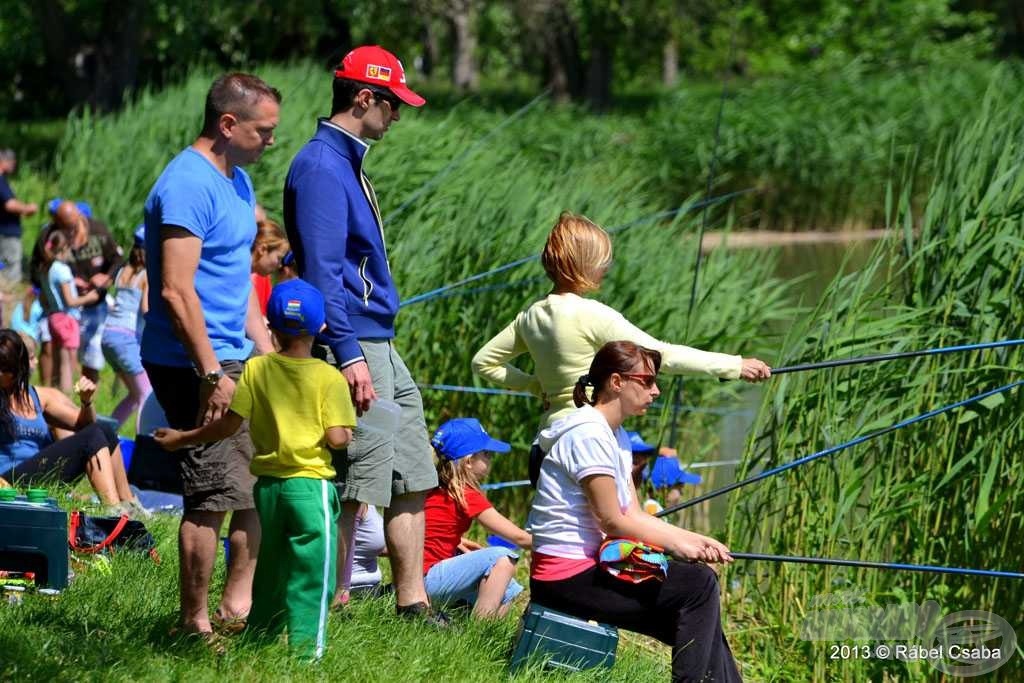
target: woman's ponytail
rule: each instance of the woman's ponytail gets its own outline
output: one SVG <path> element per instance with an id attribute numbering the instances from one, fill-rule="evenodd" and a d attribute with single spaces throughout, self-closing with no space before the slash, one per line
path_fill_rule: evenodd
<path id="1" fill-rule="evenodd" d="M 585 404 L 589 405 L 593 405 L 596 398 L 596 391 L 594 392 L 595 396 L 589 400 L 587 397 L 587 388 L 594 386 L 590 378 L 589 374 L 579 377 L 573 389 L 573 400 L 576 407 L 581 407 Z"/>

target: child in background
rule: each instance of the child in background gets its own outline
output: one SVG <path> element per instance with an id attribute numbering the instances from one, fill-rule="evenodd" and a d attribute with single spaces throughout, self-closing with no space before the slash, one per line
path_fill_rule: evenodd
<path id="1" fill-rule="evenodd" d="M 133 246 L 129 254 L 128 263 L 117 272 L 114 278 L 116 290 L 114 306 L 110 307 L 102 335 L 101 346 L 105 358 L 128 389 L 128 393 L 113 410 L 112 417 L 120 427 L 133 412 L 139 409 L 152 390 L 146 373 L 142 365 L 138 331 L 140 316 L 148 311 L 148 282 L 146 270 L 144 239 L 144 225 L 139 225 L 135 231 Z"/>
<path id="2" fill-rule="evenodd" d="M 378 557 L 386 554 L 386 547 L 383 518 L 375 506 L 362 504 L 357 512 L 354 536 L 353 569 L 350 579 L 350 586 L 345 588 L 354 595 L 379 593 L 382 576 L 378 563 Z"/>
<path id="3" fill-rule="evenodd" d="M 230 437 L 248 418 L 254 449 L 251 472 L 258 477 L 253 492 L 262 530 L 262 536 L 253 587 L 253 606 L 248 618 L 248 626 L 274 636 L 287 628 L 289 646 L 294 653 L 320 659 L 325 645 L 327 615 L 335 585 L 337 545 L 336 529 L 341 506 L 332 480 L 335 476 L 330 449 L 345 448 L 357 419 L 344 375 L 310 354 L 315 335 L 323 328 L 325 318 L 324 299 L 317 289 L 299 278 L 275 286 L 268 302 L 269 324 L 281 351 L 252 358 L 246 363 L 228 412 L 218 420 L 186 432 L 169 429 L 156 429 L 155 440 L 168 450 Z"/>
<path id="4" fill-rule="evenodd" d="M 257 234 L 252 246 L 252 265 L 251 280 L 259 302 L 261 313 L 266 316 L 267 304 L 272 288 L 271 275 L 281 268 L 284 257 L 291 251 L 286 235 L 280 226 L 271 220 L 265 220 L 258 223 Z"/>
<path id="5" fill-rule="evenodd" d="M 440 485 L 428 493 L 424 503 L 425 523 L 424 561 L 425 587 L 430 599 L 442 602 L 464 600 L 473 606 L 473 615 L 480 618 L 501 617 L 507 612 L 510 603 L 523 589 L 513 578 L 518 554 L 509 548 L 489 547 L 457 555 L 457 550 L 464 534 L 475 518 L 489 531 L 513 542 L 523 548 L 531 548 L 531 536 L 494 509 L 482 492 L 479 483 L 489 472 L 492 452 L 505 453 L 511 449 L 509 444 L 491 438 L 475 418 L 456 418 L 447 422 L 436 431 L 431 441 L 438 458 L 437 468 Z"/>
<path id="6" fill-rule="evenodd" d="M 21 301 L 16 305 L 12 312 L 11 328 L 18 332 L 23 332 L 30 336 L 37 344 L 40 340 L 40 322 L 44 316 L 42 306 L 38 299 L 40 290 L 33 286 L 29 286 L 25 291 Z"/>
<path id="7" fill-rule="evenodd" d="M 71 248 L 69 240 L 63 232 L 55 229 L 46 240 L 43 253 L 43 268 L 46 273 L 44 310 L 48 312 L 47 323 L 52 340 L 54 363 L 59 365 L 58 388 L 68 395 L 72 388 L 72 377 L 79 373 L 77 351 L 80 345 L 80 327 L 81 307 L 101 300 L 107 293 L 97 288 L 79 296 L 74 276 L 68 262 L 71 257 Z"/>

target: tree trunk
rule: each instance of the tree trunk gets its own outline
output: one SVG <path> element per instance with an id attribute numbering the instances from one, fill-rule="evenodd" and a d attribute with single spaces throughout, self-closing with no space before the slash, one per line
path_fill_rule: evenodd
<path id="1" fill-rule="evenodd" d="M 423 57 L 420 66 L 420 71 L 424 77 L 430 77 L 439 58 L 440 49 L 437 32 L 434 26 L 433 17 L 426 15 L 423 19 L 423 31 L 422 35 L 423 45 Z"/>
<path id="2" fill-rule="evenodd" d="M 110 3 L 103 9 L 104 26 L 112 27 L 110 31 L 95 48 L 94 68 L 90 78 L 93 86 L 88 102 L 101 111 L 109 111 L 119 108 L 123 101 L 126 92 L 134 88 L 138 71 L 141 42 L 141 5 L 137 3 Z"/>
<path id="3" fill-rule="evenodd" d="M 668 88 L 672 88 L 676 86 L 678 82 L 679 61 L 678 46 L 675 38 L 669 38 L 665 43 L 663 48 L 662 75 L 663 84 Z"/>
<path id="4" fill-rule="evenodd" d="M 522 30 L 522 41 L 529 46 L 530 51 L 540 56 L 542 68 L 542 77 L 554 101 L 562 103 L 582 97 L 584 78 L 582 61 L 580 54 L 577 27 L 565 4 L 565 0 L 519 0 L 516 7 Z"/>
<path id="5" fill-rule="evenodd" d="M 459 90 L 466 91 L 477 91 L 479 87 L 479 74 L 476 61 L 476 53 L 477 40 L 475 22 L 475 5 L 474 0 L 450 0 L 447 9 L 447 14 L 452 28 L 453 46 L 453 55 L 452 78 L 454 86 Z"/>
<path id="6" fill-rule="evenodd" d="M 611 106 L 611 96 L 613 69 L 613 49 L 597 36 L 593 41 L 587 71 L 586 100 L 594 111 L 605 111 Z"/>

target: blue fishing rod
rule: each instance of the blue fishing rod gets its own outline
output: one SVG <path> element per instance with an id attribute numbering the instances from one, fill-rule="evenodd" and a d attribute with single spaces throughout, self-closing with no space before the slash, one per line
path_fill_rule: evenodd
<path id="1" fill-rule="evenodd" d="M 436 298 L 451 290 L 509 270 L 532 261 L 540 260 L 540 254 L 533 254 L 482 272 L 432 290 L 411 297 L 400 302 L 401 307 Z M 660 212 L 642 217 L 607 231 L 612 234 L 646 223 L 650 223 L 701 208 L 707 205 L 725 202 L 735 197 L 754 191 L 753 187 L 715 196 L 675 209 Z"/>
<path id="2" fill-rule="evenodd" d="M 669 507 L 656 514 L 658 518 L 697 504 L 789 470 L 809 462 L 831 455 L 905 427 L 924 421 L 995 395 L 1009 391 L 1024 384 L 1024 380 L 1019 380 L 1012 383 L 987 391 L 957 402 L 922 414 L 876 431 L 828 448 L 768 470 L 744 480 L 730 484 L 702 495 Z"/>
<path id="3" fill-rule="evenodd" d="M 802 364 L 772 368 L 772 376 L 776 375 L 813 370 L 902 359 L 945 354 L 1024 345 L 1024 338 L 944 347 L 913 351 L 883 354 Z"/>
<path id="4" fill-rule="evenodd" d="M 735 559 L 791 563 L 825 565 L 935 573 L 1002 578 L 1024 579 L 1024 573 L 1004 571 L 940 566 L 851 560 L 841 559 L 734 552 L 729 553 Z"/>

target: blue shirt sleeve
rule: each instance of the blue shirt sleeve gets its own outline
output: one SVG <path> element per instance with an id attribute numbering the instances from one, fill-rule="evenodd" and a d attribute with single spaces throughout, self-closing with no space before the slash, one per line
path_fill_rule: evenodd
<path id="1" fill-rule="evenodd" d="M 16 199 L 15 195 L 6 178 L 2 175 L 0 175 L 0 206 L 1 206 L 11 199 Z"/>
<path id="2" fill-rule="evenodd" d="M 298 264 L 303 278 L 318 289 L 324 295 L 327 328 L 322 335 L 331 349 L 338 364 L 343 367 L 363 359 L 362 351 L 348 317 L 343 273 L 346 257 L 348 214 L 348 201 L 342 189 L 344 183 L 334 170 L 321 165 L 316 165 L 292 178 L 290 189 L 294 193 L 295 227 L 302 241 L 302 262 Z"/>
<path id="3" fill-rule="evenodd" d="M 213 199 L 208 189 L 204 188 L 202 183 L 193 181 L 182 175 L 175 177 L 175 182 L 165 183 L 160 189 L 158 197 L 160 212 L 160 224 L 181 227 L 205 241 L 207 231 L 215 222 Z"/>

